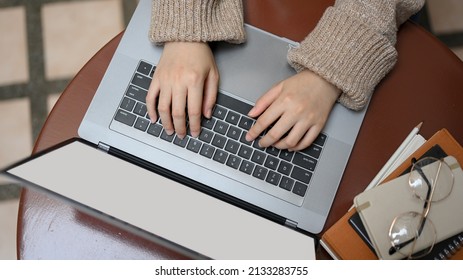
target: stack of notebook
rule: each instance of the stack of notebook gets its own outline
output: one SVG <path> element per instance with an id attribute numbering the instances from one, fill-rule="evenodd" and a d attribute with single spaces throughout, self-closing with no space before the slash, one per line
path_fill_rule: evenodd
<path id="1" fill-rule="evenodd" d="M 378 250 L 376 249 L 360 216 L 357 208 L 353 207 L 321 237 L 321 244 L 334 259 L 372 259 L 385 258 L 382 256 L 378 257 Z M 392 181 L 409 172 L 412 158 L 417 159 L 428 156 L 443 158 L 450 156 L 461 166 L 463 166 L 463 149 L 461 146 L 446 129 L 442 129 L 425 142 L 386 177 L 378 187 L 387 187 L 386 183 Z M 463 232 L 456 232 L 455 234 L 439 241 L 434 247 L 432 251 L 423 258 L 427 259 L 463 259 L 463 250 L 459 250 L 463 243 Z M 463 228 L 463 218 L 455 216 L 457 226 Z"/>

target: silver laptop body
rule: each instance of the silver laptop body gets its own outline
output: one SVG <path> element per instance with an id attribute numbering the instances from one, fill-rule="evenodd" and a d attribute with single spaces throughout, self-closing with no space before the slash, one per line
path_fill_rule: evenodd
<path id="1" fill-rule="evenodd" d="M 126 156 L 131 161 L 139 161 L 156 167 L 156 171 L 186 182 L 191 182 L 204 187 L 203 191 L 227 199 L 231 199 L 235 203 L 292 227 L 315 234 L 322 230 L 343 173 L 366 111 L 353 112 L 336 103 L 323 132 L 323 147 L 315 147 L 318 152 L 316 163 L 305 174 L 311 177 L 303 196 L 295 194 L 296 190 L 288 190 L 282 187 L 281 177 L 276 183 L 271 179 L 257 178 L 253 172 L 248 175 L 238 168 L 231 168 L 226 164 L 204 156 L 199 151 L 195 152 L 165 140 L 120 122 L 114 119 L 130 88 L 138 90 L 133 84 L 139 74 L 134 74 L 141 61 L 156 65 L 162 52 L 162 47 L 154 46 L 149 40 L 148 35 L 151 17 L 151 0 L 141 0 L 129 24 L 79 128 L 79 136 L 98 145 L 107 151 L 117 153 L 122 157 Z M 220 75 L 219 99 L 230 97 L 247 104 L 248 110 L 261 95 L 277 82 L 289 77 L 295 73 L 286 60 L 287 52 L 295 43 L 247 25 L 247 42 L 240 45 L 221 43 L 214 44 L 213 48 Z M 300 154 L 302 161 L 312 162 L 312 157 Z M 129 102 L 139 102 L 130 95 Z M 283 161 L 279 156 L 275 155 L 276 159 Z"/>

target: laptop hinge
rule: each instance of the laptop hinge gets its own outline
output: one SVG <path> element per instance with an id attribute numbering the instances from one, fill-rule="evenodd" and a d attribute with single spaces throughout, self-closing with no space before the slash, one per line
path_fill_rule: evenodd
<path id="1" fill-rule="evenodd" d="M 110 148 L 110 146 L 102 142 L 99 142 L 98 145 L 98 149 L 104 152 L 108 153 Z"/>
<path id="2" fill-rule="evenodd" d="M 287 219 L 286 218 L 285 225 L 286 226 L 287 226 L 291 228 L 296 229 L 298 224 L 297 222 Z"/>

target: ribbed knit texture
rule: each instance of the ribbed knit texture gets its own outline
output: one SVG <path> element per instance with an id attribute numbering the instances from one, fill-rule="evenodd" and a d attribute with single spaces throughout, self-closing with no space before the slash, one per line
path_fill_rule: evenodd
<path id="1" fill-rule="evenodd" d="M 424 0 L 337 0 L 334 6 L 327 9 L 315 28 L 301 43 L 299 47 L 291 49 L 288 53 L 288 61 L 298 72 L 308 68 L 342 90 L 339 102 L 350 109 L 361 110 L 367 103 L 376 86 L 394 66 L 398 55 L 395 47 L 397 30 L 402 23 L 424 6 Z M 152 41 L 159 44 L 170 41 L 226 41 L 236 43 L 242 43 L 245 39 L 245 33 L 243 23 L 243 8 L 241 0 L 153 0 L 153 7 L 150 36 Z"/>
<path id="2" fill-rule="evenodd" d="M 234 43 L 240 43 L 244 42 L 246 37 L 244 29 L 243 8 L 241 0 L 153 0 L 152 11 L 151 29 L 150 33 L 152 41 L 159 44 L 170 41 L 204 42 L 213 41 L 226 41 Z"/>
<path id="3" fill-rule="evenodd" d="M 339 88 L 342 92 L 338 102 L 351 109 L 356 110 L 363 110 L 376 86 L 394 66 L 398 55 L 394 46 L 396 42 L 396 34 L 399 26 L 424 5 L 424 0 L 338 0 L 333 7 L 327 9 L 314 30 L 303 40 L 298 48 L 293 48 L 288 53 L 288 61 L 298 72 L 308 68 Z"/>

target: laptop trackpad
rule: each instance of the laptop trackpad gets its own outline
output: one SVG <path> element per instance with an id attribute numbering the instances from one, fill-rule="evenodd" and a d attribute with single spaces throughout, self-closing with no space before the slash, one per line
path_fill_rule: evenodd
<path id="1" fill-rule="evenodd" d="M 190 252 L 190 256 L 204 256 L 214 259 L 315 259 L 314 240 L 307 236 L 186 186 L 107 154 L 81 142 L 75 141 L 64 146 L 8 170 L 9 174 L 19 177 L 37 187 L 42 187 L 46 192 L 55 194 L 83 210 L 107 221 L 115 221 L 107 217 L 116 218 L 116 226 L 123 226 L 124 222 L 131 225 L 124 229 L 139 233 L 135 228 L 142 229 L 145 236 L 183 253 Z"/>

